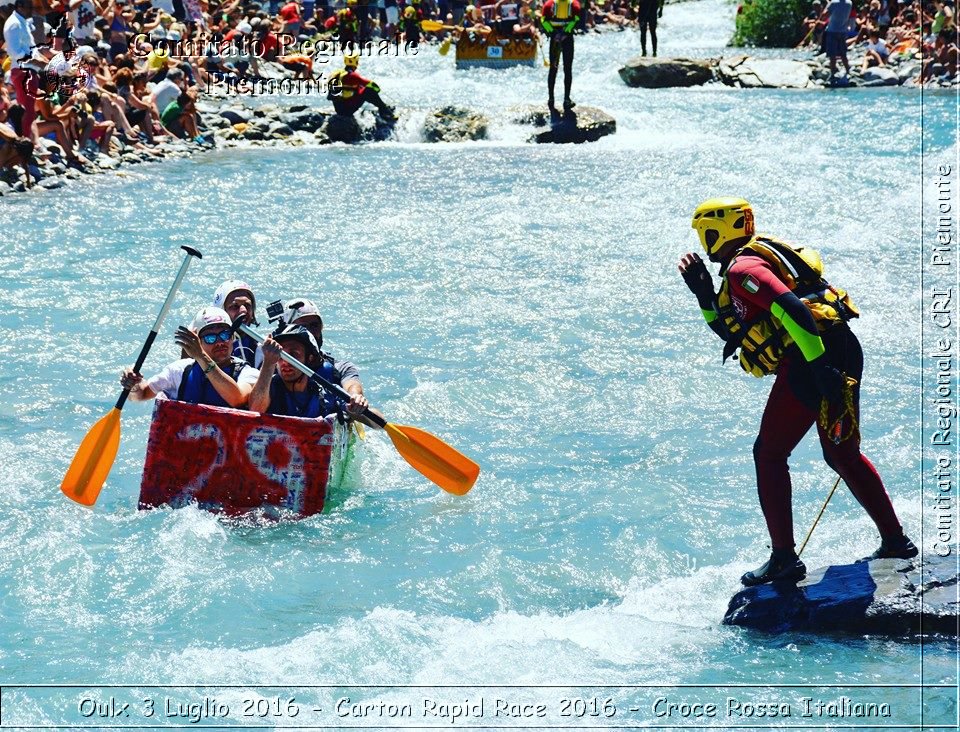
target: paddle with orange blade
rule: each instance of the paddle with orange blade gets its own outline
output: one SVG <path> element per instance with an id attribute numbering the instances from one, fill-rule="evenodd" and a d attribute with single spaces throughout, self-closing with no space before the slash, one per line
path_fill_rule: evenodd
<path id="1" fill-rule="evenodd" d="M 445 491 L 457 495 L 464 495 L 471 489 L 479 476 L 480 468 L 478 464 L 435 436 L 416 427 L 392 424 L 368 407 L 363 413 L 364 417 L 385 430 L 399 453 L 411 466 Z M 327 380 L 286 352 L 281 352 L 281 358 L 313 380 L 323 388 L 347 402 L 351 401 L 351 395 L 341 387 Z M 233 328 L 262 343 L 265 338 L 238 319 L 234 323 Z"/>
<path id="2" fill-rule="evenodd" d="M 91 428 L 83 440 L 61 484 L 61 490 L 69 498 L 82 505 L 92 506 L 96 501 L 115 460 L 120 440 L 120 414 L 129 394 L 129 389 L 124 389 L 114 407 Z M 155 323 L 142 348 L 133 369 L 138 373 L 157 336 L 160 327 L 186 274 L 193 258 L 202 259 L 201 253 L 192 247 L 182 246 L 186 254 L 175 280 L 165 300 Z"/>

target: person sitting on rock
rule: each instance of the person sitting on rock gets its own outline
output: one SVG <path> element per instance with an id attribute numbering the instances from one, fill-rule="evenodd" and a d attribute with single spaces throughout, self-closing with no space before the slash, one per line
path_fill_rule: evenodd
<path id="1" fill-rule="evenodd" d="M 797 48 L 809 46 L 817 47 L 821 46 L 823 30 L 826 26 L 826 22 L 823 18 L 823 8 L 821 0 L 815 0 L 812 4 L 810 13 L 805 18 L 802 25 L 802 34 L 801 41 L 797 44 Z"/>
<path id="2" fill-rule="evenodd" d="M 160 120 L 162 127 L 178 138 L 192 140 L 202 144 L 203 139 L 198 130 L 196 119 L 196 89 L 190 89 L 180 94 L 177 99 L 170 103 L 161 114 Z"/>
<path id="3" fill-rule="evenodd" d="M 129 398 L 135 402 L 152 399 L 163 393 L 167 398 L 191 403 L 225 407 L 240 408 L 246 406 L 259 374 L 258 370 L 232 356 L 231 344 L 233 340 L 229 315 L 220 308 L 206 306 L 198 312 L 188 329 L 180 325 L 173 338 L 181 348 L 186 357 L 170 364 L 148 380 L 130 368 L 124 369 L 120 381 L 122 387 L 130 390 Z"/>
<path id="4" fill-rule="evenodd" d="M 331 73 L 328 82 L 328 98 L 333 104 L 336 113 L 345 116 L 352 116 L 361 108 L 364 103 L 370 103 L 376 107 L 381 117 L 386 121 L 395 121 L 396 117 L 393 108 L 387 105 L 379 96 L 380 88 L 376 83 L 361 76 L 357 72 L 359 61 L 359 55 L 344 55 L 344 68 Z"/>
<path id="5" fill-rule="evenodd" d="M 869 34 L 869 39 L 865 47 L 865 53 L 861 69 L 861 73 L 865 71 L 870 67 L 877 66 L 886 66 L 886 64 L 889 53 L 885 43 L 880 37 L 879 30 L 873 28 Z"/>

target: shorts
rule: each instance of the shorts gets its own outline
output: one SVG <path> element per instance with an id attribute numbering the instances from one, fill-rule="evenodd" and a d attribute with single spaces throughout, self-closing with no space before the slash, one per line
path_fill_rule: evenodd
<path id="1" fill-rule="evenodd" d="M 846 34 L 842 32 L 832 32 L 828 31 L 824 33 L 824 44 L 826 55 L 831 58 L 846 58 L 847 54 Z"/>
<path id="2" fill-rule="evenodd" d="M 385 7 L 385 13 L 388 25 L 396 25 L 398 21 L 399 17 L 399 11 L 397 7 L 393 6 L 394 7 Z"/>

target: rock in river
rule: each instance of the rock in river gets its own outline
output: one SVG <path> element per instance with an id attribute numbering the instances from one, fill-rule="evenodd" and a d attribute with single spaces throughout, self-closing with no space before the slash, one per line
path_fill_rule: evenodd
<path id="1" fill-rule="evenodd" d="M 528 106 L 514 109 L 513 120 L 516 124 L 529 125 L 543 129 L 538 131 L 530 138 L 530 142 L 543 143 L 575 143 L 592 142 L 616 132 L 616 119 L 599 109 L 591 107 L 576 107 L 569 113 L 552 117 L 546 107 Z"/>
<path id="2" fill-rule="evenodd" d="M 701 85 L 713 79 L 713 72 L 709 60 L 700 59 L 635 57 L 629 60 L 619 71 L 620 76 L 628 86 L 650 88 L 685 87 Z"/>
<path id="3" fill-rule="evenodd" d="M 778 633 L 786 632 L 852 631 L 859 633 L 882 633 L 900 636 L 938 633 L 947 635 L 956 634 L 958 611 L 957 583 L 958 577 L 956 558 L 929 555 L 909 560 L 887 559 L 816 569 L 795 586 L 788 583 L 776 583 L 743 589 L 732 597 L 723 623 Z"/>

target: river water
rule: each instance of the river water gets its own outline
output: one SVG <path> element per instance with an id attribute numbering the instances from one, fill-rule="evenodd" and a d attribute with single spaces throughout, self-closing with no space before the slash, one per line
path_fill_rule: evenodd
<path id="1" fill-rule="evenodd" d="M 849 289 L 864 314 L 854 326 L 866 350 L 862 434 L 910 534 L 920 534 L 920 134 L 931 158 L 956 159 L 952 98 L 914 92 L 799 93 L 718 88 L 646 91 L 623 86 L 615 69 L 640 47 L 634 32 L 577 39 L 575 99 L 615 115 L 619 132 L 591 146 L 527 145 L 520 130 L 495 121 L 490 142 L 420 145 L 408 124 L 399 141 L 356 147 L 222 151 L 82 182 L 56 192 L 4 197 L 0 206 L 0 540 L 0 684 L 90 684 L 76 689 L 3 689 L 3 724 L 92 724 L 77 707 L 86 696 L 135 702 L 129 724 L 185 723 L 160 707 L 213 696 L 232 707 L 230 724 L 435 724 L 449 719 L 420 715 L 423 699 L 485 701 L 485 716 L 466 723 L 493 725 L 496 698 L 546 703 L 548 716 L 506 720 L 513 724 L 746 724 L 747 718 L 726 715 L 727 698 L 791 703 L 793 724 L 864 723 L 859 719 L 801 718 L 802 698 L 887 702 L 902 726 L 956 718 L 952 694 L 922 699 L 916 683 L 956 683 L 956 644 L 939 640 L 901 642 L 866 636 L 769 636 L 718 625 L 742 572 L 767 557 L 767 540 L 755 493 L 751 448 L 768 386 L 726 364 L 676 271 L 677 258 L 698 246 L 688 218 L 700 199 L 719 194 L 740 194 L 754 203 L 759 229 L 821 249 L 831 278 Z M 484 473 L 466 498 L 445 494 L 408 467 L 383 435 L 370 435 L 359 455 L 359 477 L 326 515 L 268 526 L 236 524 L 192 508 L 140 512 L 135 508 L 151 410 L 136 403 L 124 409 L 121 451 L 94 511 L 65 501 L 57 488 L 79 441 L 117 396 L 116 373 L 135 357 L 178 264 L 181 243 L 201 250 L 144 370 L 151 373 L 177 356 L 171 336 L 228 276 L 251 280 L 261 300 L 306 294 L 321 304 L 329 349 L 359 364 L 370 399 L 393 421 L 421 426 L 477 459 Z M 502 119 L 505 107 L 544 98 L 543 68 L 460 72 L 429 48 L 415 58 L 363 60 L 389 100 L 414 116 L 443 103 L 462 104 Z M 661 55 L 720 56 L 732 29 L 733 5 L 707 0 L 668 6 L 661 27 Z M 848 492 L 839 490 L 803 557 L 810 568 L 850 561 L 875 549 L 876 532 Z M 802 539 L 833 479 L 810 435 L 792 456 L 797 533 Z M 340 697 L 414 705 L 414 719 L 336 717 Z M 722 707 L 714 719 L 658 718 L 651 706 L 659 696 Z M 246 699 L 294 696 L 300 716 L 241 717 Z M 561 698 L 617 703 L 616 716 L 560 717 Z M 361 689 L 361 684 L 449 687 Z M 146 697 L 155 699 L 157 715 L 142 717 Z M 197 684 L 205 690 L 147 688 Z"/>

